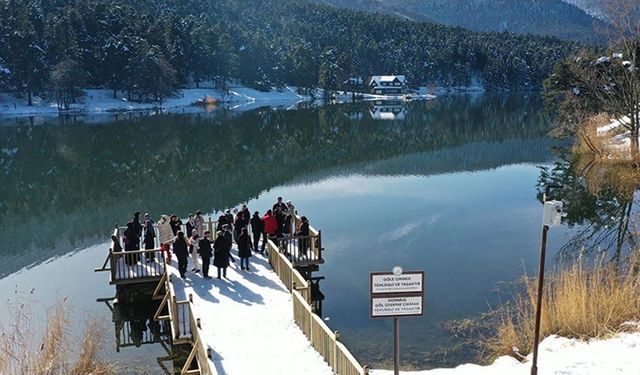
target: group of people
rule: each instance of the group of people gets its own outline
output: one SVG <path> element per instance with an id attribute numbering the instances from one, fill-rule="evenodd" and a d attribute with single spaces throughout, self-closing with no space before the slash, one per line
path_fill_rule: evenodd
<path id="1" fill-rule="evenodd" d="M 278 197 L 276 203 L 261 217 L 257 210 L 251 215 L 247 206 L 243 204 L 240 210 L 234 208 L 233 213 L 227 209 L 218 219 L 215 239 L 212 238 L 212 232 L 205 229 L 205 221 L 200 210 L 190 214 L 183 230 L 183 222 L 174 214 L 169 216 L 163 215 L 158 222 L 157 228 L 169 226 L 173 235 L 170 241 L 160 240 L 160 248 L 169 254 L 169 243 L 173 243 L 173 253 L 177 257 L 179 274 L 184 279 L 188 268 L 188 258 L 191 257 L 193 267 L 191 271 L 195 273 L 202 272 L 204 278 L 210 279 L 209 268 L 213 257 L 213 264 L 217 269 L 217 278 L 226 277 L 226 268 L 235 260 L 231 252 L 234 241 L 237 245 L 241 270 L 251 271 L 249 259 L 252 255 L 252 250 L 264 254 L 267 240 L 278 241 L 278 239 L 292 235 L 309 236 L 309 222 L 303 215 L 299 231 L 295 232 L 295 208 L 291 201 L 284 203 L 282 197 Z M 139 250 L 141 237 L 146 249 L 156 249 L 156 226 L 149 214 L 145 214 L 143 222 L 140 222 L 140 212 L 136 212 L 123 233 L 125 251 Z M 117 238 L 113 235 L 114 251 L 122 251 Z M 125 257 L 127 264 L 135 264 L 140 257 Z M 301 239 L 299 245 L 306 252 L 308 239 Z M 153 253 L 149 251 L 147 260 L 153 260 Z M 262 237 L 262 248 L 258 248 Z M 251 227 L 252 239 L 248 234 Z"/>

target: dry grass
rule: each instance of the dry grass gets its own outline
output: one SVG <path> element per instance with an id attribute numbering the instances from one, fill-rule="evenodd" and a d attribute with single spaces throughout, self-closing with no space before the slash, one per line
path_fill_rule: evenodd
<path id="1" fill-rule="evenodd" d="M 68 330 L 70 322 L 65 318 L 69 315 L 67 306 L 62 302 L 53 307 L 49 314 L 46 327 L 41 338 L 37 338 L 33 333 L 32 316 L 24 303 L 8 310 L 13 310 L 13 321 L 0 325 L 0 374 L 65 375 L 110 375 L 115 373 L 113 369 L 100 360 L 98 354 L 102 338 L 102 334 L 96 322 L 87 322 L 80 353 L 74 353 L 68 348 L 76 346 L 71 343 L 71 336 Z"/>
<path id="2" fill-rule="evenodd" d="M 582 262 L 560 268 L 545 277 L 545 289 L 543 297 L 541 328 L 541 338 L 554 334 L 568 337 L 581 338 L 604 337 L 621 330 L 624 322 L 640 320 L 640 275 L 636 261 L 631 261 L 624 267 L 598 262 L 593 265 L 586 265 Z M 526 278 L 524 284 L 524 292 L 516 296 L 512 302 L 495 311 L 495 336 L 483 339 L 483 344 L 487 357 L 513 354 L 513 348 L 517 347 L 521 353 L 530 353 L 534 337 L 534 309 L 537 291 L 537 279 Z"/>

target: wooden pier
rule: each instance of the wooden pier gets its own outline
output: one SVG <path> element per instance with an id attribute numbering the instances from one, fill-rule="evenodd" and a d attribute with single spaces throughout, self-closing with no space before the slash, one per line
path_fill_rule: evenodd
<path id="1" fill-rule="evenodd" d="M 153 318 L 157 322 L 166 322 L 169 326 L 171 340 L 174 345 L 187 344 L 191 349 L 186 361 L 180 370 L 180 374 L 199 374 L 206 375 L 219 373 L 212 358 L 212 348 L 219 346 L 224 347 L 224 343 L 212 342 L 210 330 L 216 325 L 206 321 L 206 316 L 199 312 L 215 302 L 202 300 L 199 295 L 194 298 L 192 290 L 179 278 L 174 259 L 172 264 L 166 254 L 159 249 L 113 252 L 113 245 L 102 267 L 94 271 L 110 272 L 110 283 L 118 288 L 134 288 L 138 285 L 155 285 L 151 299 L 161 302 Z M 368 375 L 368 369 L 360 364 L 340 341 L 340 334 L 331 330 L 316 312 L 318 305 L 313 299 L 314 281 L 320 279 L 311 277 L 311 273 L 324 263 L 322 255 L 322 233 L 311 226 L 308 237 L 288 237 L 267 241 L 266 246 L 268 266 L 277 276 L 291 296 L 291 316 L 311 345 L 324 359 L 333 374 L 346 375 Z M 215 235 L 216 222 L 209 218 L 205 223 L 205 229 Z M 113 234 L 120 240 L 123 227 L 116 227 Z M 309 247 L 304 253 L 298 248 L 300 243 Z M 296 217 L 295 223 L 296 229 L 300 224 L 300 218 Z"/>

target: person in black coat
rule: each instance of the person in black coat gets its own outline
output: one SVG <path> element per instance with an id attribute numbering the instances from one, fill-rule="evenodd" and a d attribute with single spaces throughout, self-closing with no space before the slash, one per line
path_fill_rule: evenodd
<path id="1" fill-rule="evenodd" d="M 212 250 L 211 233 L 210 231 L 205 231 L 204 238 L 200 239 L 198 244 L 199 246 L 198 250 L 202 259 L 202 269 L 203 275 L 206 280 L 212 278 L 208 275 L 209 267 L 211 262 L 211 258 L 213 254 Z"/>
<path id="2" fill-rule="evenodd" d="M 238 250 L 238 254 L 240 258 L 241 269 L 249 271 L 249 257 L 252 257 L 251 250 L 251 241 L 247 232 L 246 227 L 242 227 L 239 235 L 237 239 Z"/>
<path id="3" fill-rule="evenodd" d="M 176 256 L 178 260 L 178 267 L 180 275 L 184 280 L 186 272 L 188 263 L 187 257 L 188 259 L 188 248 L 184 233 L 184 232 L 178 230 L 177 236 L 173 244 L 173 251 Z"/>
<path id="4" fill-rule="evenodd" d="M 148 214 L 144 214 L 144 240 L 145 250 L 155 249 L 155 241 L 156 235 L 153 221 Z M 154 252 L 150 252 L 146 255 L 149 261 L 150 260 L 154 259 Z"/>
<path id="5" fill-rule="evenodd" d="M 264 223 L 259 215 L 259 211 L 256 211 L 250 221 L 253 237 L 253 245 L 254 251 L 258 252 L 258 246 L 260 238 L 264 231 Z M 264 237 L 262 241 L 266 241 L 266 237 Z"/>
<path id="6" fill-rule="evenodd" d="M 304 215 L 301 218 L 301 223 L 300 230 L 294 235 L 301 238 L 298 239 L 299 255 L 306 257 L 310 241 L 309 236 L 310 235 L 308 219 Z"/>
<path id="7" fill-rule="evenodd" d="M 227 218 L 226 214 L 222 213 L 218 218 L 216 230 L 219 231 L 221 231 L 223 226 L 226 224 L 230 224 L 227 222 Z"/>
<path id="8" fill-rule="evenodd" d="M 245 227 L 245 222 L 241 213 L 237 213 L 236 219 L 234 223 L 234 237 L 236 238 L 236 242 L 241 232 L 241 229 Z"/>
<path id="9" fill-rule="evenodd" d="M 182 222 L 180 219 L 179 220 L 175 214 L 172 214 L 170 217 L 170 221 L 169 223 L 173 232 L 176 237 L 179 230 L 180 232 L 181 230 Z"/>
<path id="10" fill-rule="evenodd" d="M 230 235 L 227 231 L 219 231 L 216 239 L 213 246 L 214 248 L 214 258 L 213 263 L 217 268 L 217 278 L 220 279 L 221 277 L 221 270 L 222 272 L 222 276 L 226 278 L 226 269 L 229 265 L 229 261 L 233 259 L 230 251 L 232 244 L 231 240 L 229 239 Z"/>
<path id="11" fill-rule="evenodd" d="M 140 238 L 142 234 L 142 226 L 140 222 L 139 215 L 140 217 L 140 212 L 135 212 L 132 220 L 127 225 L 128 229 L 130 229 L 131 241 L 132 248 L 135 250 L 140 250 Z"/>

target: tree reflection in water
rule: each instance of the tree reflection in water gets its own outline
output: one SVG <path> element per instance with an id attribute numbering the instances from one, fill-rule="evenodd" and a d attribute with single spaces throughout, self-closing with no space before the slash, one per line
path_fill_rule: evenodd
<path id="1" fill-rule="evenodd" d="M 611 260 L 618 261 L 632 250 L 637 249 L 636 237 L 638 229 L 633 225 L 637 210 L 634 205 L 638 186 L 625 166 L 606 164 L 585 156 L 578 157 L 565 150 L 561 151 L 562 161 L 556 162 L 551 169 L 542 166 L 539 179 L 538 198 L 541 202 L 545 183 L 560 184 L 561 188 L 552 189 L 551 199 L 563 200 L 566 214 L 565 223 L 571 227 L 579 227 L 577 234 L 561 248 L 558 254 L 559 258 L 571 258 L 584 254 L 592 254 L 604 252 L 610 253 Z"/>
<path id="2" fill-rule="evenodd" d="M 326 170 L 385 160 L 405 155 L 451 149 L 469 144 L 498 144 L 509 141 L 542 139 L 547 132 L 549 120 L 542 111 L 540 98 L 521 95 L 444 96 L 433 101 L 409 103 L 403 121 L 376 121 L 369 114 L 370 107 L 367 102 L 287 111 L 264 108 L 242 113 L 227 110 L 185 115 L 170 114 L 157 116 L 117 115 L 106 121 L 83 117 L 63 117 L 39 122 L 33 119 L 5 121 L 0 128 L 0 251 L 6 261 L 0 267 L 0 277 L 27 265 L 104 239 L 115 222 L 124 223 L 134 210 L 145 210 L 154 214 L 174 212 L 182 215 L 196 210 L 213 211 L 236 205 L 257 197 L 264 191 Z M 21 247 L 11 246 L 17 234 L 26 232 L 31 235 L 20 239 Z M 486 155 L 473 155 L 474 160 L 492 159 Z M 490 167 L 503 165 L 497 159 Z"/>

